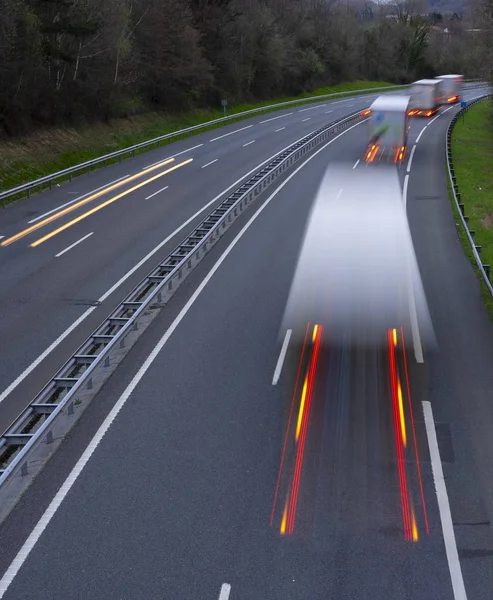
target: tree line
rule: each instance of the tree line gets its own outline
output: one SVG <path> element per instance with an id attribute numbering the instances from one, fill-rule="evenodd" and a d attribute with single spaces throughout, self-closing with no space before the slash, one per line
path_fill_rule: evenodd
<path id="1" fill-rule="evenodd" d="M 401 83 L 442 72 L 462 72 L 468 67 L 470 77 L 481 68 L 481 59 L 474 55 L 471 36 L 459 29 L 445 40 L 436 26 L 440 19 L 430 14 L 423 0 L 402 0 L 385 8 L 369 0 L 0 0 L 0 137 L 21 134 L 38 124 L 78 123 L 90 120 L 106 120 L 151 109 L 176 111 L 205 106 L 219 106 L 222 98 L 227 98 L 230 104 L 297 94 L 322 86 L 358 79 L 385 80 Z"/>

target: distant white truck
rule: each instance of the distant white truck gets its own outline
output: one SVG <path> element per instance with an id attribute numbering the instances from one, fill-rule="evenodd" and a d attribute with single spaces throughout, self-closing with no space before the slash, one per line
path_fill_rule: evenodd
<path id="1" fill-rule="evenodd" d="M 375 162 L 384 158 L 388 161 L 392 160 L 398 164 L 403 161 L 406 154 L 409 127 L 410 129 L 409 118 L 410 97 L 401 95 L 384 95 L 379 97 L 370 105 L 369 132 L 369 141 L 365 156 L 365 162 Z"/>
<path id="2" fill-rule="evenodd" d="M 450 74 L 448 75 L 442 75 L 435 78 L 436 80 L 440 81 L 440 93 L 442 97 L 442 104 L 453 104 L 460 101 L 463 81 L 463 75 Z"/>
<path id="3" fill-rule="evenodd" d="M 424 116 L 429 117 L 436 113 L 442 104 L 441 81 L 436 79 L 423 79 L 413 83 L 411 89 L 411 107 L 410 115 Z"/>

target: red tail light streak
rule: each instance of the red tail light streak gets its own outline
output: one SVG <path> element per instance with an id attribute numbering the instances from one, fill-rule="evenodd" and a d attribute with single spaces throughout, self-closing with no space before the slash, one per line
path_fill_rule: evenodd
<path id="1" fill-rule="evenodd" d="M 409 462 L 406 470 L 405 453 L 412 451 L 408 449 L 408 437 L 406 423 L 406 415 L 403 388 L 408 401 L 407 404 L 411 429 L 419 488 L 419 492 L 423 513 L 424 530 L 429 534 L 429 527 L 423 487 L 411 397 L 403 328 L 399 331 L 401 340 L 402 358 L 402 367 L 401 369 L 396 356 L 399 349 L 399 335 L 396 329 L 388 331 L 389 368 L 396 446 L 396 452 L 400 489 L 404 536 L 407 541 L 417 542 L 420 538 L 413 497 L 413 488 L 408 479 Z M 404 387 L 401 381 L 401 370 L 404 370 Z"/>
<path id="2" fill-rule="evenodd" d="M 286 495 L 279 531 L 281 535 L 291 535 L 294 531 L 296 515 L 306 441 L 314 383 L 323 330 L 321 326 L 315 325 L 310 339 L 308 335 L 310 330 L 310 325 L 308 325 L 306 332 L 298 369 L 295 387 L 286 432 L 271 516 L 271 527 L 273 523 L 288 441 L 292 432 L 291 424 L 296 400 L 298 396 L 298 386 L 305 355 L 308 349 L 311 353 L 303 380 L 303 384 L 298 411 L 293 443 L 295 456 L 294 469 Z M 311 343 L 306 344 L 309 338 Z"/>

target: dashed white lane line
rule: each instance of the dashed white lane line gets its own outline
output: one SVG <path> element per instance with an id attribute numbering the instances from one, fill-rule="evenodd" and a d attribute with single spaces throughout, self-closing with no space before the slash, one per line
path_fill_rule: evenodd
<path id="1" fill-rule="evenodd" d="M 407 206 L 407 194 L 409 178 L 409 174 L 406 174 L 404 179 L 403 192 L 403 197 L 404 205 Z"/>
<path id="2" fill-rule="evenodd" d="M 333 112 L 333 110 L 329 110 L 324 112 L 326 113 L 324 114 L 328 114 Z"/>
<path id="3" fill-rule="evenodd" d="M 217 159 L 215 159 L 207 163 L 201 167 L 202 169 L 207 167 L 213 164 L 219 160 Z"/>
<path id="4" fill-rule="evenodd" d="M 155 196 L 161 192 L 164 191 L 170 187 L 168 186 L 166 186 L 146 197 L 145 200 L 147 200 Z"/>
<path id="5" fill-rule="evenodd" d="M 253 127 L 253 125 L 250 125 L 246 126 L 237 130 L 235 130 L 226 134 L 224 134 L 215 138 L 211 139 L 210 142 L 213 142 L 224 138 L 237 133 Z"/>
<path id="6" fill-rule="evenodd" d="M 275 120 L 287 117 L 294 114 L 292 111 L 291 113 L 289 113 L 274 117 L 261 121 L 260 120 L 260 124 L 262 124 Z"/>
<path id="7" fill-rule="evenodd" d="M 311 117 L 307 117 L 309 118 L 302 119 L 302 123 L 303 122 L 307 121 L 311 119 Z"/>
<path id="8" fill-rule="evenodd" d="M 228 600 L 230 595 L 231 589 L 231 585 L 227 583 L 223 583 L 221 589 L 220 593 L 219 598 L 218 600 Z"/>
<path id="9" fill-rule="evenodd" d="M 415 142 L 416 145 L 419 141 L 422 135 L 426 129 L 428 125 L 426 125 L 426 127 L 425 125 L 419 134 Z"/>
<path id="10" fill-rule="evenodd" d="M 334 137 L 323 145 L 303 162 L 282 182 L 254 213 L 229 245 L 202 281 L 143 363 L 114 405 L 66 479 L 26 540 L 18 552 L 16 556 L 0 580 L 0 600 L 3 598 L 9 587 L 59 508 L 114 421 L 149 369 L 209 282 L 249 228 L 272 201 L 291 180 L 312 160 L 343 135 L 366 121 L 360 121 Z M 229 594 L 231 588 L 230 584 L 223 584 L 223 589 Z"/>
<path id="11" fill-rule="evenodd" d="M 99 303 L 103 303 L 124 283 L 151 258 L 158 252 L 186 227 L 193 222 L 206 210 L 217 202 L 222 197 L 275 158 L 277 156 L 289 148 L 291 144 L 258 164 L 248 172 L 239 178 L 199 209 L 151 250 L 137 263 L 130 269 L 103 294 L 98 300 Z M 73 323 L 21 373 L 0 394 L 0 403 L 4 401 L 46 358 L 98 307 L 93 306 L 88 309 Z"/>
<path id="12" fill-rule="evenodd" d="M 256 140 L 253 140 L 248 142 L 244 144 L 243 143 L 243 147 L 249 146 L 250 145 L 256 142 L 254 141 Z"/>
<path id="13" fill-rule="evenodd" d="M 415 144 L 412 149 L 411 152 L 408 162 L 407 171 L 409 173 L 411 169 L 412 162 L 417 145 Z"/>
<path id="14" fill-rule="evenodd" d="M 342 188 L 341 188 L 338 193 L 336 199 L 337 200 L 339 200 L 342 194 L 343 190 Z"/>
<path id="15" fill-rule="evenodd" d="M 272 385 L 277 385 L 282 369 L 287 351 L 292 331 L 290 328 L 286 332 L 285 336 L 278 360 L 276 366 L 272 382 Z"/>
<path id="16" fill-rule="evenodd" d="M 28 220 L 28 224 L 32 224 L 55 212 L 68 206 L 92 194 L 99 192 L 105 188 L 117 183 L 121 181 L 130 176 L 131 175 L 127 174 L 113 181 L 80 196 L 53 209 L 29 221 Z"/>
<path id="17" fill-rule="evenodd" d="M 91 236 L 92 236 L 94 232 L 91 232 L 69 246 L 62 251 L 55 255 L 55 257 L 59 257 L 61 256 L 81 243 Z"/>
<path id="18" fill-rule="evenodd" d="M 360 162 L 360 159 L 358 159 L 353 166 L 353 169 L 357 169 L 356 168 Z"/>
<path id="19" fill-rule="evenodd" d="M 322 104 L 320 105 L 319 105 L 302 109 L 301 109 L 297 112 L 303 112 L 313 110 L 319 108 L 325 107 L 326 105 L 327 104 Z"/>
<path id="20" fill-rule="evenodd" d="M 2 239 L 6 236 L 2 235 L 1 234 L 0 239 Z"/>
<path id="21" fill-rule="evenodd" d="M 456 541 L 450 507 L 439 450 L 431 403 L 428 401 L 422 401 L 427 436 L 430 453 L 432 469 L 438 504 L 446 553 L 452 585 L 455 600 L 467 600 L 467 596 L 463 579 Z"/>
<path id="22" fill-rule="evenodd" d="M 197 145 L 177 153 L 165 158 L 146 166 L 141 170 L 145 170 L 162 162 L 181 155 L 201 147 L 205 144 L 202 143 Z"/>
<path id="23" fill-rule="evenodd" d="M 275 130 L 275 132 L 279 132 L 285 129 L 286 129 L 286 127 L 282 127 L 280 128 Z"/>

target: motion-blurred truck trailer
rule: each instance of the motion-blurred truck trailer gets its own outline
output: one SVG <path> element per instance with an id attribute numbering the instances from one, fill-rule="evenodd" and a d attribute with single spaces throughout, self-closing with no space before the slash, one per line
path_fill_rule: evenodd
<path id="1" fill-rule="evenodd" d="M 411 107 L 410 115 L 429 117 L 436 113 L 442 104 L 441 85 L 441 81 L 436 79 L 423 79 L 413 83 L 411 89 Z"/>
<path id="2" fill-rule="evenodd" d="M 463 75 L 449 74 L 435 77 L 436 80 L 440 81 L 440 93 L 442 97 L 442 104 L 454 104 L 460 101 L 463 81 Z"/>
<path id="3" fill-rule="evenodd" d="M 409 96 L 393 95 L 384 95 L 377 98 L 370 107 L 369 130 L 369 143 L 365 155 L 366 163 L 378 161 L 385 158 L 389 163 L 392 159 L 394 163 L 401 164 L 406 154 L 408 135 L 410 126 L 408 117 L 410 102 Z"/>

